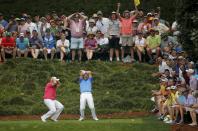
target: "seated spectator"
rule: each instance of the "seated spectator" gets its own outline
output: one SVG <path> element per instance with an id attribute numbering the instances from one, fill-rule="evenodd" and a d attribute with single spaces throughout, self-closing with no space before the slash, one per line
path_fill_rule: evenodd
<path id="1" fill-rule="evenodd" d="M 174 110 L 172 110 L 172 106 L 176 104 L 176 100 L 178 96 L 177 87 L 172 85 L 173 86 L 169 86 L 167 89 L 171 92 L 169 92 L 168 97 L 164 104 L 164 109 L 168 109 L 167 110 L 170 116 L 170 118 L 167 122 L 166 119 L 164 122 L 169 124 L 173 123 L 174 119 Z"/>
<path id="2" fill-rule="evenodd" d="M 193 92 L 193 96 L 197 99 L 196 103 L 192 105 L 192 107 L 190 109 L 190 114 L 192 121 L 192 123 L 188 125 L 193 126 L 197 126 L 197 121 L 198 107 L 198 91 L 194 91 L 196 92 Z"/>
<path id="3" fill-rule="evenodd" d="M 97 46 L 97 42 L 95 38 L 94 39 L 95 35 L 90 33 L 89 35 L 88 33 L 87 40 L 86 38 L 84 46 L 86 53 L 86 54 L 88 61 L 92 59 L 94 51 L 96 50 Z"/>
<path id="4" fill-rule="evenodd" d="M 53 35 L 51 34 L 50 29 L 46 29 L 46 33 L 43 39 L 44 47 L 43 49 L 45 60 L 47 60 L 48 54 L 51 54 L 51 61 L 53 59 L 56 52 L 55 45 L 57 44 L 55 43 L 56 41 Z"/>
<path id="5" fill-rule="evenodd" d="M 60 54 L 60 61 L 63 61 L 65 54 L 66 56 L 69 52 L 69 40 L 67 40 L 65 34 L 62 33 L 61 35 L 61 39 L 57 41 L 56 48 L 57 46 L 57 52 L 61 53 Z"/>
<path id="6" fill-rule="evenodd" d="M 136 37 L 135 42 L 135 48 L 136 48 L 139 60 L 139 62 L 142 62 L 142 54 L 144 54 L 145 53 L 145 49 L 144 49 L 146 46 L 146 41 L 144 37 L 143 39 L 143 34 L 142 33 L 138 33 L 138 37 Z"/>
<path id="7" fill-rule="evenodd" d="M 39 55 L 39 53 L 43 51 L 42 49 L 43 47 L 43 43 L 42 38 L 41 40 L 38 36 L 38 34 L 36 30 L 33 30 L 31 39 L 30 40 L 30 46 L 31 54 L 34 59 L 37 59 Z"/>
<path id="8" fill-rule="evenodd" d="M 188 90 L 187 91 L 186 100 L 184 104 L 185 105 L 180 105 L 180 110 L 181 118 L 180 123 L 183 123 L 184 121 L 184 112 L 186 112 L 190 111 L 192 106 L 196 103 L 196 99 L 195 98 L 192 94 L 192 91 Z"/>
<path id="9" fill-rule="evenodd" d="M 148 35 L 146 42 L 147 40 L 147 53 L 150 59 L 151 64 L 153 60 L 153 58 L 152 53 L 156 53 L 157 57 L 161 56 L 160 55 L 160 49 L 161 51 L 160 46 L 161 41 L 160 37 L 159 37 L 155 34 L 155 30 L 153 29 L 150 30 L 151 35 L 149 37 Z"/>
<path id="10" fill-rule="evenodd" d="M 25 59 L 26 58 L 28 54 L 29 50 L 29 39 L 24 36 L 24 33 L 20 33 L 19 38 L 16 39 L 17 53 L 17 54 L 20 59 L 22 53 L 23 54 L 24 54 Z"/>
<path id="11" fill-rule="evenodd" d="M 16 45 L 15 40 L 12 36 L 11 38 L 11 34 L 12 33 L 8 32 L 6 33 L 6 37 L 3 37 L 1 43 L 1 54 L 4 62 L 5 60 L 6 62 L 5 54 L 11 54 L 13 57 L 14 59 L 16 56 Z"/>

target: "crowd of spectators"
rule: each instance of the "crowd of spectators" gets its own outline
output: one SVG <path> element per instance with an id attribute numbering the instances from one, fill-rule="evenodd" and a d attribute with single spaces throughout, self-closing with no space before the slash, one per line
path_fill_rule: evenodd
<path id="1" fill-rule="evenodd" d="M 153 77 L 155 77 L 159 78 L 160 82 L 160 89 L 158 90 L 153 90 L 152 92 L 153 98 L 152 96 L 152 101 L 154 101 L 156 106 L 152 111 L 159 114 L 159 119 L 165 122 L 165 123 L 174 124 L 184 124 L 186 123 L 192 126 L 197 126 L 198 114 L 198 70 L 197 64 L 192 61 L 190 61 L 185 53 L 186 52 L 180 53 L 178 53 L 174 51 L 167 54 L 162 57 L 158 57 L 156 61 L 158 63 L 159 67 L 159 72 L 155 73 L 153 73 Z M 190 124 L 188 123 L 193 122 Z"/>
<path id="2" fill-rule="evenodd" d="M 113 61 L 113 60 L 127 62 L 134 62 L 136 57 L 136 61 L 142 62 L 146 61 L 153 64 L 157 57 L 158 57 L 171 52 L 173 58 L 176 53 L 181 52 L 182 48 L 177 39 L 177 35 L 179 34 L 177 22 L 172 24 L 160 18 L 160 7 L 147 13 L 141 9 L 132 11 L 126 10 L 121 14 L 119 10 L 121 5 L 118 2 L 117 7 L 117 11 L 113 11 L 108 18 L 104 17 L 102 11 L 98 11 L 90 17 L 86 16 L 84 12 L 77 12 L 66 17 L 64 14 L 60 15 L 54 11 L 43 16 L 36 15 L 32 16 L 24 12 L 20 18 L 13 15 L 10 16 L 8 21 L 4 19 L 4 14 L 0 13 L 0 29 L 1 61 L 4 62 L 9 54 L 14 58 L 19 57 L 31 57 L 35 59 L 40 58 L 49 59 L 59 58 L 63 63 L 66 59 L 72 62 L 74 62 L 78 55 L 79 63 L 82 59 L 86 60 L 99 59 Z"/>

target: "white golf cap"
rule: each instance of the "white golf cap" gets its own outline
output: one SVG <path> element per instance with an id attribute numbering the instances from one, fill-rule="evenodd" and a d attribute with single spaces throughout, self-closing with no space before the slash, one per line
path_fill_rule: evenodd
<path id="1" fill-rule="evenodd" d="M 189 69 L 185 71 L 188 73 L 189 73 L 193 74 L 194 72 L 194 70 L 193 69 Z"/>
<path id="2" fill-rule="evenodd" d="M 51 81 L 58 81 L 61 80 L 56 77 L 51 77 Z"/>
<path id="3" fill-rule="evenodd" d="M 95 20 L 93 19 L 89 19 L 89 23 L 95 23 Z"/>
<path id="4" fill-rule="evenodd" d="M 20 37 L 24 37 L 24 33 L 20 33 Z"/>
<path id="5" fill-rule="evenodd" d="M 171 86 L 170 89 L 172 90 L 176 90 L 178 88 L 175 86 Z"/>

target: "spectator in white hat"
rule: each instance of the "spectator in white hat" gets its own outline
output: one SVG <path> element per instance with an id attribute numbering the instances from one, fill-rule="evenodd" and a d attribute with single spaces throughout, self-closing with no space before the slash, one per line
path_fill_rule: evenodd
<path id="1" fill-rule="evenodd" d="M 97 13 L 98 19 L 96 22 L 96 25 L 99 31 L 100 30 L 105 36 L 106 37 L 108 37 L 108 33 L 109 23 L 109 19 L 104 17 L 103 16 L 103 15 L 102 11 L 98 11 Z"/>
<path id="2" fill-rule="evenodd" d="M 29 51 L 29 39 L 24 36 L 24 33 L 20 33 L 19 38 L 16 39 L 17 53 L 18 57 L 21 57 L 22 53 L 26 59 L 27 56 Z"/>
<path id="3" fill-rule="evenodd" d="M 86 28 L 86 32 L 87 34 L 92 33 L 96 35 L 96 33 L 98 29 L 95 24 L 95 20 L 93 19 L 89 19 L 89 23 L 87 27 Z"/>

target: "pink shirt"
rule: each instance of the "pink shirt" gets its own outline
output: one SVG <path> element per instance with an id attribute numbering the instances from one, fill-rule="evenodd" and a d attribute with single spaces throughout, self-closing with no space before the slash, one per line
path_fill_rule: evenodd
<path id="1" fill-rule="evenodd" d="M 122 36 L 123 35 L 128 35 L 126 36 L 131 35 L 133 34 L 133 32 L 132 25 L 133 27 L 132 23 L 135 18 L 135 16 L 133 17 L 128 18 L 130 19 L 122 18 L 121 19 L 121 32 L 120 30 Z"/>
<path id="2" fill-rule="evenodd" d="M 47 83 L 47 85 L 45 87 L 44 97 L 42 98 L 46 99 L 50 99 L 55 100 L 56 98 L 56 87 L 52 86 L 52 83 L 51 82 Z"/>
<path id="3" fill-rule="evenodd" d="M 84 23 L 84 21 L 83 20 L 79 20 L 79 22 L 74 22 L 76 21 L 72 20 L 70 22 L 71 36 L 75 38 L 78 38 L 83 37 Z"/>

